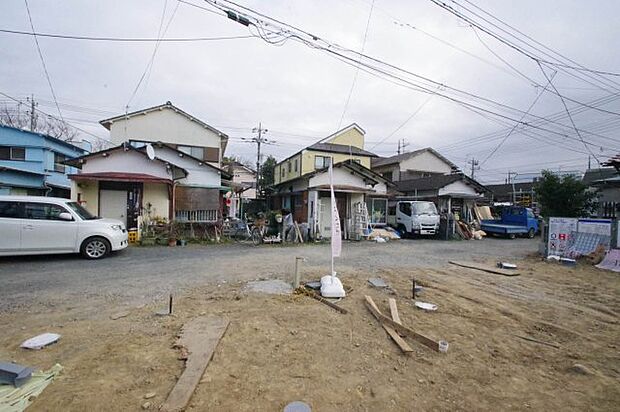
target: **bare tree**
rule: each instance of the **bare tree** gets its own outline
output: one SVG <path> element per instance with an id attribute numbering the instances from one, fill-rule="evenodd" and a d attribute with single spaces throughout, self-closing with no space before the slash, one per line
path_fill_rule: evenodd
<path id="1" fill-rule="evenodd" d="M 69 124 L 51 116 L 46 115 L 33 111 L 22 103 L 17 103 L 13 105 L 5 104 L 0 108 L 0 124 L 21 129 L 26 129 L 33 132 L 45 134 L 65 141 L 75 141 L 79 134 L 79 131 Z"/>

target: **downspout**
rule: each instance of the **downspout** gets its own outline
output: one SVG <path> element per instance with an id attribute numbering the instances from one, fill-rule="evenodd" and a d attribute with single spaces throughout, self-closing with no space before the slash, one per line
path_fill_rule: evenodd
<path id="1" fill-rule="evenodd" d="M 176 208 L 176 200 L 175 202 L 176 194 L 176 181 L 173 180 L 170 186 L 170 194 L 171 200 L 170 198 L 169 216 L 169 220 L 171 223 L 174 219 Z"/>

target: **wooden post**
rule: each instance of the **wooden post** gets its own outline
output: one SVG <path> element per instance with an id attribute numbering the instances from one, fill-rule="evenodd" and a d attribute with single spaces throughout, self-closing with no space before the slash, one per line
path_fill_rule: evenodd
<path id="1" fill-rule="evenodd" d="M 299 257 L 295 257 L 295 267 L 293 283 L 293 288 L 296 289 L 300 287 L 300 275 L 299 271 L 300 267 L 300 261 L 305 261 L 305 257 L 301 257 L 297 256 Z"/>

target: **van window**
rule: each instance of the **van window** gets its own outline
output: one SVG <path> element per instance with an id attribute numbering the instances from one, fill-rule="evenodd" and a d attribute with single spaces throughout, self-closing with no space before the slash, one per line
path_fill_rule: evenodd
<path id="1" fill-rule="evenodd" d="M 62 220 L 58 217 L 61 213 L 68 211 L 62 207 L 58 205 L 45 203 L 24 203 L 24 219 L 49 220 Z"/>
<path id="2" fill-rule="evenodd" d="M 20 207 L 19 202 L 11 201 L 0 201 L 0 218 L 21 218 Z"/>
<path id="3" fill-rule="evenodd" d="M 411 204 L 407 202 L 402 202 L 404 203 L 400 203 L 399 208 L 401 212 L 408 216 L 411 216 Z"/>

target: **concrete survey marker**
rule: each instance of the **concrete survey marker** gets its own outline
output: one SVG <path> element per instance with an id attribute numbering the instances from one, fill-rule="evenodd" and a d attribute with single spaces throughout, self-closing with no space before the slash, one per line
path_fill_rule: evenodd
<path id="1" fill-rule="evenodd" d="M 246 284 L 245 290 L 250 292 L 270 294 L 283 295 L 291 294 L 293 291 L 292 285 L 281 280 L 263 280 L 261 281 L 251 281 Z"/>
<path id="2" fill-rule="evenodd" d="M 386 282 L 383 279 L 379 278 L 369 278 L 368 281 L 373 287 L 380 288 L 387 288 L 388 286 Z"/>

